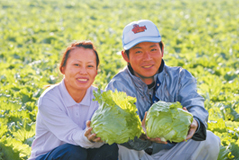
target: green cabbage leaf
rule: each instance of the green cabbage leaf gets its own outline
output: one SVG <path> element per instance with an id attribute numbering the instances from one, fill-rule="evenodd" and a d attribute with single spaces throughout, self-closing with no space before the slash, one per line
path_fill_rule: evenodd
<path id="1" fill-rule="evenodd" d="M 124 143 L 130 140 L 134 140 L 134 137 L 139 137 L 143 132 L 140 119 L 136 112 L 137 110 L 136 105 L 135 107 L 136 98 L 127 96 L 125 92 L 118 92 L 116 89 L 114 93 L 110 90 L 104 92 L 94 92 L 95 100 L 99 102 L 99 107 L 92 116 L 91 121 L 92 133 L 96 133 L 97 137 L 99 137 L 105 142 L 109 144 L 117 143 L 118 144 Z"/>
<path id="2" fill-rule="evenodd" d="M 145 124 L 146 128 L 147 136 L 151 138 L 161 138 L 162 141 L 166 141 L 168 140 L 171 142 L 181 142 L 186 139 L 187 134 L 191 124 L 193 120 L 193 118 L 192 114 L 182 109 L 182 105 L 178 102 L 170 103 L 171 102 L 158 101 L 151 106 L 147 114 Z"/>

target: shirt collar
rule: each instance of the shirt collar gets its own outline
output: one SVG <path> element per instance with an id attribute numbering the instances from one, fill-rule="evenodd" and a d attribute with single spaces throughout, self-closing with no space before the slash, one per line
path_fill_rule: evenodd
<path id="1" fill-rule="evenodd" d="M 90 86 L 87 90 L 85 95 L 83 99 L 79 104 L 86 106 L 90 106 L 91 102 L 93 98 L 93 93 L 91 88 Z"/>
<path id="2" fill-rule="evenodd" d="M 88 88 L 86 93 L 84 97 L 81 102 L 78 103 L 76 102 L 75 101 L 71 96 L 67 90 L 65 85 L 64 78 L 60 83 L 60 92 L 63 100 L 63 104 L 64 103 L 66 107 L 70 107 L 75 105 L 79 105 L 90 106 L 92 98 L 93 98 L 92 90 L 91 87 Z"/>
<path id="3" fill-rule="evenodd" d="M 165 68 L 165 63 L 163 59 L 162 60 L 159 70 L 159 72 L 154 76 L 154 80 L 156 83 L 158 77 L 159 82 L 162 83 L 164 76 L 165 78 L 164 66 Z"/>
<path id="4" fill-rule="evenodd" d="M 154 75 L 154 82 L 158 81 L 157 80 L 157 77 L 160 83 L 162 82 L 162 77 L 164 77 L 160 75 L 163 75 L 163 71 L 165 64 L 164 60 L 162 58 L 162 61 L 157 74 Z"/>

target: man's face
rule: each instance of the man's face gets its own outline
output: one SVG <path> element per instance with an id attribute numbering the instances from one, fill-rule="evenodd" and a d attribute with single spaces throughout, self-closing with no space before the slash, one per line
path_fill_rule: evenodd
<path id="1" fill-rule="evenodd" d="M 129 57 L 126 56 L 128 55 L 123 55 L 124 59 L 129 63 L 134 71 L 135 76 L 139 77 L 144 82 L 148 85 L 152 83 L 153 83 L 154 79 L 153 76 L 157 73 L 162 61 L 163 53 L 160 48 L 159 43 L 149 42 L 142 42 L 132 47 L 129 51 Z"/>

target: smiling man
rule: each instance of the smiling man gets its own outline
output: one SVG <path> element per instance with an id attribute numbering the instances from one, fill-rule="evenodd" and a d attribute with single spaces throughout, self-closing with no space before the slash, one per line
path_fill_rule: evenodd
<path id="1" fill-rule="evenodd" d="M 204 98 L 197 93 L 197 83 L 195 78 L 186 70 L 180 67 L 170 67 L 166 65 L 163 59 L 164 45 L 161 39 L 161 36 L 155 24 L 148 20 L 141 20 L 139 21 L 135 21 L 125 26 L 122 39 L 124 51 L 122 51 L 122 55 L 127 64 L 126 68 L 118 73 L 109 83 L 106 90 L 116 90 L 125 92 L 130 96 L 138 98 L 136 104 L 138 110 L 137 112 L 142 122 L 142 126 L 144 129 L 144 125 L 146 114 L 152 104 L 158 101 L 174 102 L 179 101 L 185 109 L 192 114 L 194 118 L 186 138 L 187 142 L 184 141 L 179 143 L 162 142 L 160 138 L 149 138 L 146 133 L 132 141 L 119 145 L 119 160 L 163 160 L 167 159 L 184 160 L 190 159 L 205 160 L 216 160 L 218 156 L 220 148 L 220 139 L 211 132 L 207 130 L 208 113 L 204 107 Z"/>
<path id="2" fill-rule="evenodd" d="M 162 61 L 162 58 L 163 54 L 160 48 L 159 43 L 149 42 L 142 42 L 134 46 L 129 50 L 130 54 L 126 54 L 123 52 L 122 54 L 125 60 L 131 65 L 132 69 L 133 72 L 135 76 L 140 78 L 142 81 L 148 85 L 153 83 L 154 79 L 154 75 L 157 73 Z"/>

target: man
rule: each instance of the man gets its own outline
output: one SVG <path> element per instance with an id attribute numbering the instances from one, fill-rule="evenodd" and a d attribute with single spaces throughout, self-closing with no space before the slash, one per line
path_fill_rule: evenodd
<path id="1" fill-rule="evenodd" d="M 218 156 L 220 148 L 220 139 L 211 132 L 206 130 L 207 128 L 208 113 L 204 107 L 204 99 L 197 92 L 196 80 L 188 71 L 180 67 L 170 67 L 166 65 L 163 59 L 164 45 L 161 40 L 161 36 L 155 24 L 148 20 L 141 20 L 130 23 L 124 28 L 122 40 L 124 49 L 122 52 L 122 56 L 127 63 L 127 67 L 116 75 L 109 83 L 106 90 L 115 90 L 127 92 L 127 95 L 138 98 L 136 104 L 138 110 L 137 113 L 142 121 L 142 125 L 144 128 L 145 114 L 153 103 L 159 101 L 174 102 L 179 101 L 185 109 L 190 112 L 194 118 L 190 128 L 185 142 L 176 143 L 164 142 L 159 138 L 148 138 L 147 134 L 126 143 L 119 145 L 119 159 L 124 160 L 135 160 L 139 159 L 144 160 L 156 160 L 173 159 L 178 160 L 195 159 L 202 160 L 200 159 L 216 160 Z"/>

